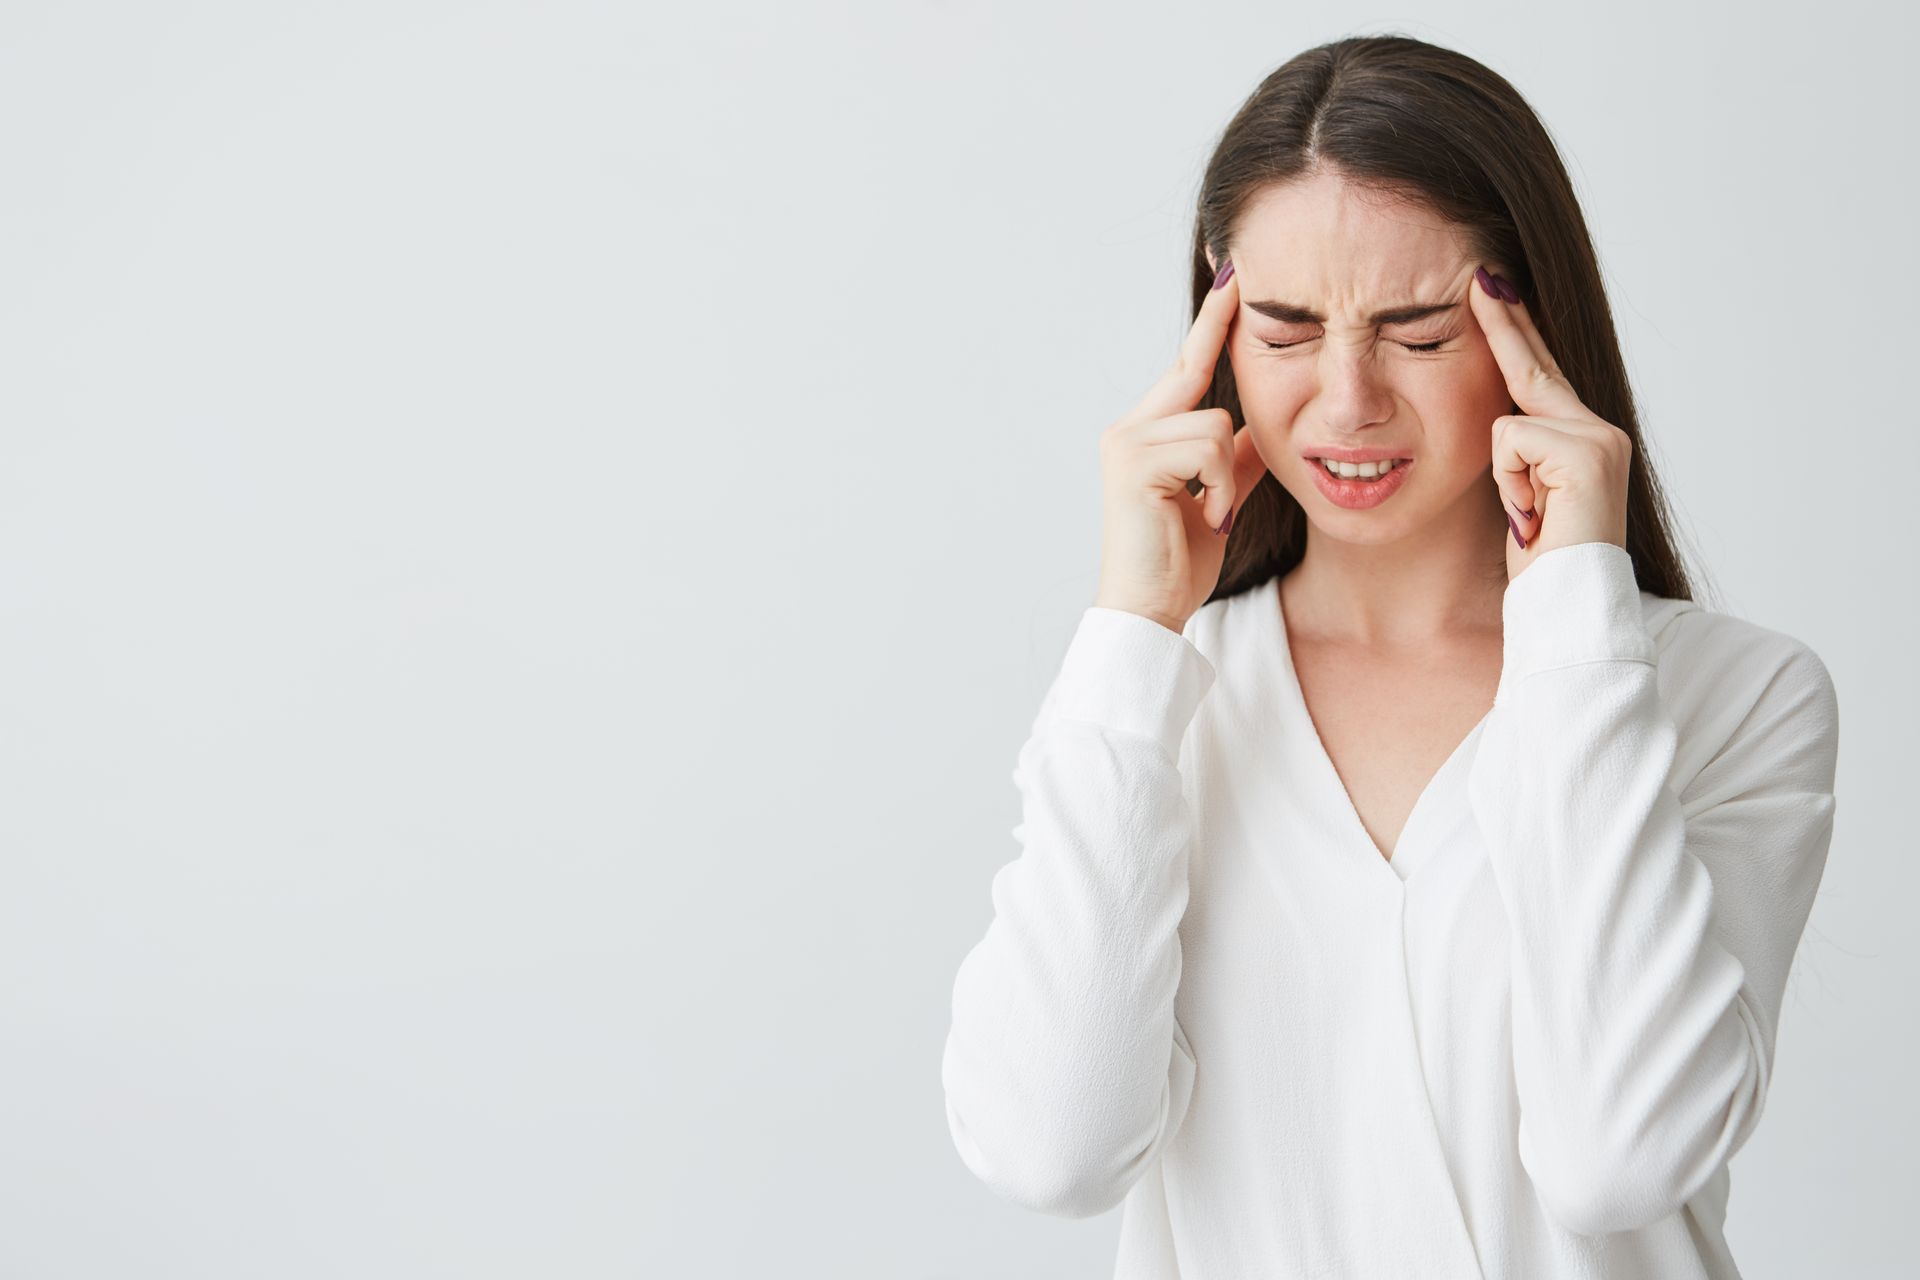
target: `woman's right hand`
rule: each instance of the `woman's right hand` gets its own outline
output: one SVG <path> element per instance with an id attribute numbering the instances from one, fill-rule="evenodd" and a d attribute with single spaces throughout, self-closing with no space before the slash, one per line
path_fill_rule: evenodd
<path id="1" fill-rule="evenodd" d="M 1237 276 L 1229 269 L 1226 280 L 1209 292 L 1173 364 L 1133 409 L 1104 430 L 1099 444 L 1104 486 L 1102 559 L 1095 605 L 1135 612 L 1179 632 L 1217 587 L 1227 538 L 1219 531 L 1266 470 L 1248 430 L 1235 433 L 1230 412 L 1223 408 L 1195 409 L 1208 389 L 1239 308 Z M 1204 487 L 1197 498 L 1186 490 L 1196 475 Z"/>

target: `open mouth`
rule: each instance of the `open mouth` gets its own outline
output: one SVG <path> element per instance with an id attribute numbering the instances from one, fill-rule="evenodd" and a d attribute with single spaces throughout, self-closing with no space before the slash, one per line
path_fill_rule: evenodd
<path id="1" fill-rule="evenodd" d="M 1310 461 L 1319 466 L 1333 479 L 1366 482 L 1377 480 L 1411 461 L 1408 457 L 1358 463 L 1342 462 L 1325 458 L 1311 458 Z"/>
<path id="2" fill-rule="evenodd" d="M 1357 463 L 1336 461 L 1330 467 L 1326 459 L 1308 456 L 1305 460 L 1314 473 L 1315 486 L 1325 498 L 1335 506 L 1352 510 L 1370 509 L 1386 502 L 1403 486 L 1412 467 L 1411 458 L 1386 458 Z"/>

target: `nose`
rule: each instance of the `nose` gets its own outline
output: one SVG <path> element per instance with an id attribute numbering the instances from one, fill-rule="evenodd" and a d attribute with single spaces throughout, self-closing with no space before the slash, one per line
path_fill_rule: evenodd
<path id="1" fill-rule="evenodd" d="M 1365 426 L 1390 419 L 1394 411 L 1394 396 L 1378 356 L 1375 340 L 1354 342 L 1323 342 L 1316 362 L 1317 390 L 1308 408 L 1325 432 L 1357 431 Z"/>

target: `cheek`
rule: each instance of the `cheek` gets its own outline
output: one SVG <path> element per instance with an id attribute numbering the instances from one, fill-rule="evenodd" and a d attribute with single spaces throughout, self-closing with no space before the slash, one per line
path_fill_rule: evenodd
<path id="1" fill-rule="evenodd" d="M 1248 419 L 1269 422 L 1290 420 L 1294 412 L 1310 398 L 1312 380 L 1305 370 L 1289 370 L 1286 362 L 1266 358 L 1266 352 L 1248 352 L 1236 344 L 1227 351 L 1241 406 Z"/>
<path id="2" fill-rule="evenodd" d="M 1466 335 L 1467 347 L 1462 351 L 1459 363 L 1463 366 L 1459 375 L 1467 391 L 1462 393 L 1472 397 L 1477 405 L 1497 404 L 1493 417 L 1509 412 L 1512 400 L 1505 386 L 1505 376 L 1482 332 L 1476 327 Z"/>
<path id="3" fill-rule="evenodd" d="M 1424 421 L 1446 420 L 1464 414 L 1473 415 L 1490 402 L 1507 403 L 1497 366 L 1468 359 L 1463 355 L 1450 359 L 1389 359 L 1374 378 L 1374 391 L 1383 391 L 1410 407 Z M 1314 398 L 1320 387 L 1310 361 L 1278 361 L 1236 357 L 1233 361 L 1235 381 L 1243 406 L 1251 412 L 1256 404 L 1269 413 L 1295 412 Z"/>
<path id="4" fill-rule="evenodd" d="M 1434 361 L 1404 384 L 1406 398 L 1418 411 L 1430 434 L 1444 435 L 1450 445 L 1478 455 L 1491 456 L 1491 431 L 1493 419 L 1512 412 L 1512 403 L 1501 372 L 1490 351 L 1483 347 L 1477 352 L 1466 352 L 1451 361 Z"/>
<path id="5" fill-rule="evenodd" d="M 1464 466 L 1484 465 L 1491 457 L 1491 425 L 1494 418 L 1514 411 L 1502 373 L 1483 337 L 1475 333 L 1469 347 L 1444 358 L 1388 358 L 1379 369 L 1380 385 L 1420 422 L 1427 448 L 1458 458 Z M 1244 419 L 1277 439 L 1291 428 L 1314 396 L 1317 385 L 1310 360 L 1264 359 L 1233 342 L 1227 351 Z"/>

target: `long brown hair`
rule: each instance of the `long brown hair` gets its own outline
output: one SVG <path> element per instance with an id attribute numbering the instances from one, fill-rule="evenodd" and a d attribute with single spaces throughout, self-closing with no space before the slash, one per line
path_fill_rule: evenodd
<path id="1" fill-rule="evenodd" d="M 1207 253 L 1226 261 L 1240 214 L 1263 189 L 1327 169 L 1358 185 L 1417 200 L 1459 227 L 1477 260 L 1502 264 L 1575 392 L 1592 412 L 1628 434 L 1634 444 L 1629 481 L 1626 546 L 1641 590 L 1692 601 L 1694 585 L 1674 543 L 1666 500 L 1645 448 L 1630 385 L 1586 221 L 1550 134 L 1508 80 L 1466 55 L 1400 34 L 1348 37 L 1302 52 L 1266 76 L 1227 125 L 1201 179 L 1194 235 L 1191 324 L 1214 283 Z M 1298 501 L 1268 472 L 1236 513 L 1213 601 L 1250 589 L 1298 565 L 1306 548 L 1307 519 Z M 1244 420 L 1229 359 L 1222 357 L 1201 408 L 1228 408 L 1237 427 Z"/>

